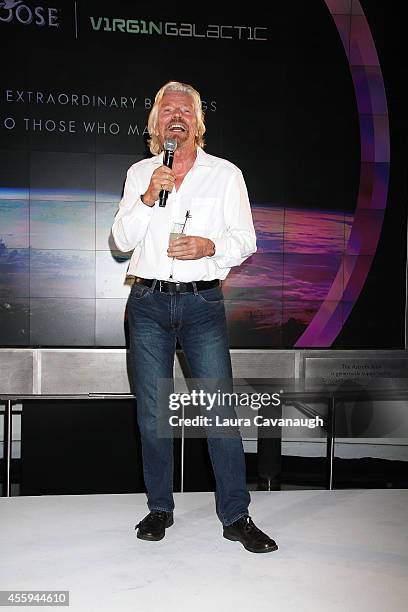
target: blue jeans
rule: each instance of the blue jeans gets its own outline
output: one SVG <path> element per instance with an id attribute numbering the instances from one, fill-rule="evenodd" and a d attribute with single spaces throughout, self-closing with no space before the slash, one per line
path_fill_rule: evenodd
<path id="1" fill-rule="evenodd" d="M 157 387 L 158 379 L 173 379 L 173 368 L 177 337 L 183 350 L 193 378 L 222 379 L 232 381 L 232 373 L 222 288 L 216 287 L 193 293 L 165 293 L 154 290 L 154 284 L 150 288 L 136 282 L 132 287 L 127 304 L 130 342 L 130 370 L 132 390 L 137 399 L 137 416 L 142 442 L 143 470 L 149 510 L 163 510 L 169 512 L 174 509 L 173 488 L 173 437 L 158 437 L 157 426 L 158 414 Z M 219 437 L 207 436 L 208 448 L 216 480 L 215 502 L 217 515 L 224 526 L 228 525 L 247 514 L 250 497 L 247 489 L 245 460 L 241 435 L 233 437 Z M 224 416 L 230 416 L 227 408 Z"/>

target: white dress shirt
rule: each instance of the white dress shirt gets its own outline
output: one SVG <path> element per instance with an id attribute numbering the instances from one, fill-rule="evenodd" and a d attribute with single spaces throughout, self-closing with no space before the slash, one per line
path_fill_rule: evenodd
<path id="1" fill-rule="evenodd" d="M 202 280 L 225 279 L 232 266 L 237 266 L 256 251 L 256 238 L 246 186 L 241 171 L 233 164 L 225 160 L 208 154 L 198 147 L 196 160 L 178 190 L 174 189 L 169 195 L 166 207 L 159 207 L 158 202 L 152 208 L 144 204 L 139 197 L 147 190 L 153 171 L 163 163 L 163 154 L 137 162 L 129 168 L 122 199 L 112 227 L 113 238 L 119 250 L 124 252 L 133 251 L 127 274 L 152 279 L 168 280 L 172 272 L 171 280 L 186 282 Z M 184 234 L 210 238 L 215 243 L 215 255 L 193 260 L 174 260 L 167 255 L 170 232 L 173 222 L 184 222 L 187 210 L 192 216 L 186 220 Z"/>

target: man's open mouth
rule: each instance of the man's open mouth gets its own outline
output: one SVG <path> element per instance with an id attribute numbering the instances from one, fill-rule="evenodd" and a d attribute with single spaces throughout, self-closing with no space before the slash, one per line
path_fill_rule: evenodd
<path id="1" fill-rule="evenodd" d="M 186 132 L 186 130 L 185 126 L 180 123 L 172 123 L 168 126 L 168 130 L 171 132 Z"/>

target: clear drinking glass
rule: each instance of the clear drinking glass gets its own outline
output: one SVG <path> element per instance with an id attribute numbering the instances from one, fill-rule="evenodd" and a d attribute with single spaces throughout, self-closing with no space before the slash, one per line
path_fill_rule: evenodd
<path id="1" fill-rule="evenodd" d="M 183 234 L 183 231 L 185 223 L 183 222 L 174 222 L 172 226 L 169 238 L 169 243 L 172 241 L 176 239 Z"/>

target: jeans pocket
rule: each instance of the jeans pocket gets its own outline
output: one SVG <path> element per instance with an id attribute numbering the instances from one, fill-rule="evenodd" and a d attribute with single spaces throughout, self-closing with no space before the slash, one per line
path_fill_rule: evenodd
<path id="1" fill-rule="evenodd" d="M 138 283 L 134 283 L 131 290 L 130 295 L 129 297 L 134 300 L 139 300 L 143 298 L 147 295 L 149 294 L 150 288 L 144 285 Z"/>

